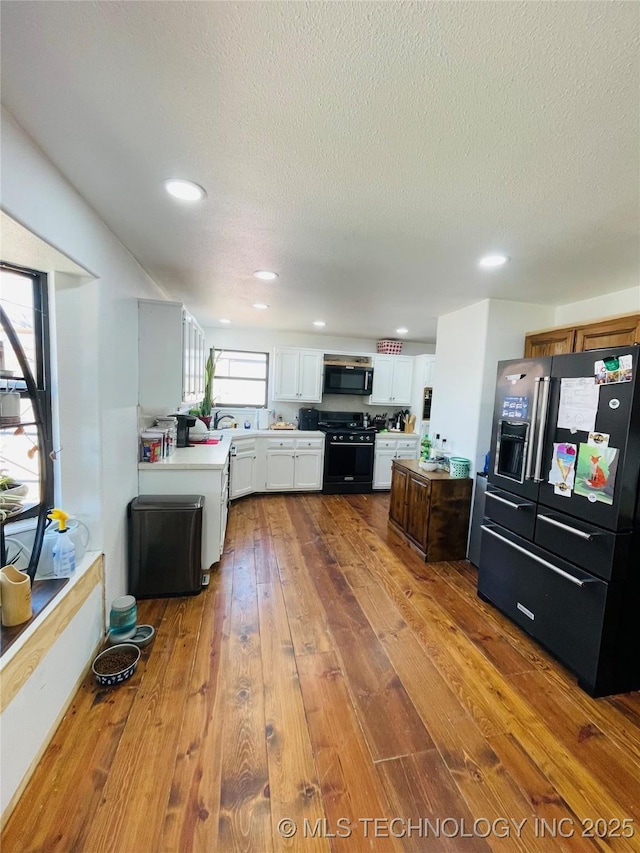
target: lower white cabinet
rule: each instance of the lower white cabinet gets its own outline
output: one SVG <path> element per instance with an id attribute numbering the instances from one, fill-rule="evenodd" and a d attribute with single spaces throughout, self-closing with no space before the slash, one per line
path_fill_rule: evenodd
<path id="1" fill-rule="evenodd" d="M 392 469 L 392 463 L 395 458 L 414 459 L 419 458 L 420 439 L 417 433 L 411 437 L 395 438 L 389 438 L 383 434 L 376 436 L 374 462 L 373 489 L 391 489 Z"/>
<path id="2" fill-rule="evenodd" d="M 234 440 L 231 445 L 230 458 L 230 498 L 234 499 L 255 492 L 257 488 L 257 442 L 256 438 Z"/>
<path id="3" fill-rule="evenodd" d="M 265 491 L 320 490 L 322 485 L 324 438 L 269 438 L 265 440 L 266 464 Z"/>
<path id="4" fill-rule="evenodd" d="M 208 470 L 197 469 L 159 470 L 159 466 L 149 466 L 150 470 L 138 470 L 139 494 L 151 495 L 170 494 L 178 495 L 187 494 L 199 494 L 205 497 L 203 522 L 202 561 L 202 569 L 206 570 L 220 559 L 223 549 L 227 522 L 228 488 L 229 480 L 228 463 L 223 468 Z"/>

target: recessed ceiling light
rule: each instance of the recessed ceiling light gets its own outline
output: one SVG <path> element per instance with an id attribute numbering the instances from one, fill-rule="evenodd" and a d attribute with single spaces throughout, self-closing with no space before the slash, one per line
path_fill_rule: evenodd
<path id="1" fill-rule="evenodd" d="M 261 303 L 255 303 L 251 306 L 256 309 L 263 310 L 267 309 L 270 307 L 268 305 Z"/>
<path id="2" fill-rule="evenodd" d="M 274 272 L 266 270 L 257 270 L 252 274 L 258 279 L 266 281 L 270 281 L 274 280 L 278 278 L 278 274 Z"/>
<path id="3" fill-rule="evenodd" d="M 163 182 L 167 193 L 180 200 L 185 201 L 200 201 L 206 197 L 206 192 L 202 187 L 190 181 L 179 179 L 169 179 Z"/>
<path id="4" fill-rule="evenodd" d="M 404 334 L 408 333 L 409 330 L 408 329 L 404 327 L 399 327 L 401 328 L 396 329 L 396 333 L 399 334 Z"/>
<path id="5" fill-rule="evenodd" d="M 494 254 L 490 255 L 487 255 L 481 258 L 478 262 L 479 266 L 486 268 L 493 268 L 501 266 L 505 264 L 509 261 L 509 257 L 501 254 Z"/>
<path id="6" fill-rule="evenodd" d="M 225 324 L 230 324 L 231 322 L 231 320 L 230 319 L 222 318 L 219 321 L 220 323 Z"/>
<path id="7" fill-rule="evenodd" d="M 313 325 L 317 327 L 322 327 L 326 326 L 326 322 L 321 320 L 315 320 L 317 321 L 313 321 Z"/>

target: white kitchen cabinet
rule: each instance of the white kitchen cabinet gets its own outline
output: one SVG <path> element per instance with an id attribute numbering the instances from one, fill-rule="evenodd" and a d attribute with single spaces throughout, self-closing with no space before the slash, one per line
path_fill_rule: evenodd
<path id="1" fill-rule="evenodd" d="M 294 488 L 308 491 L 321 489 L 323 474 L 324 439 L 296 439 L 294 478 Z"/>
<path id="2" fill-rule="evenodd" d="M 181 303 L 158 300 L 139 300 L 138 307 L 139 404 L 144 408 L 167 413 L 175 411 L 180 404 L 186 402 L 196 402 L 202 397 L 204 386 L 205 340 L 203 330 Z"/>
<path id="3" fill-rule="evenodd" d="M 313 350 L 290 348 L 275 348 L 274 355 L 272 400 L 291 401 L 302 403 L 315 403 L 321 401 L 322 393 L 323 361 L 323 352 L 319 350 Z"/>
<path id="4" fill-rule="evenodd" d="M 420 441 L 418 434 L 402 437 L 387 437 L 387 434 L 378 434 L 376 438 L 374 460 L 373 489 L 391 489 L 392 463 L 395 458 L 414 459 L 419 458 Z"/>
<path id="5" fill-rule="evenodd" d="M 320 490 L 322 486 L 322 476 L 324 445 L 324 438 L 283 438 L 266 439 L 266 478 L 265 487 L 266 491 Z"/>
<path id="6" fill-rule="evenodd" d="M 257 470 L 257 438 L 235 439 L 231 444 L 230 467 L 230 498 L 233 499 L 256 492 L 257 488 L 256 476 Z"/>
<path id="7" fill-rule="evenodd" d="M 210 566 L 219 561 L 223 549 L 226 529 L 229 479 L 227 463 L 223 468 L 209 470 L 193 469 L 161 470 L 158 465 L 150 465 L 148 470 L 138 470 L 139 494 L 152 495 L 168 494 L 181 495 L 187 494 L 196 495 L 203 495 L 205 499 L 203 515 L 202 544 L 202 569 L 206 571 Z"/>
<path id="8" fill-rule="evenodd" d="M 384 405 L 389 404 L 396 406 L 409 406 L 411 402 L 413 366 L 413 357 L 409 356 L 387 355 L 375 355 L 373 359 L 373 373 L 372 393 L 369 399 L 370 404 Z"/>
<path id="9" fill-rule="evenodd" d="M 414 364 L 412 390 L 411 407 L 412 413 L 415 414 L 418 422 L 430 420 L 423 418 L 425 397 L 425 388 L 433 389 L 435 378 L 435 355 L 431 354 L 422 354 L 414 358 Z"/>

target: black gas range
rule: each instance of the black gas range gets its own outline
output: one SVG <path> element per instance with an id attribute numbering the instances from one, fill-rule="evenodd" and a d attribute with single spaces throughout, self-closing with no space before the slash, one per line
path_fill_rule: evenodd
<path id="1" fill-rule="evenodd" d="M 376 429 L 364 427 L 364 417 L 363 413 L 320 411 L 319 416 L 318 429 L 325 433 L 325 452 L 324 461 L 323 492 L 327 494 L 366 493 L 372 492 L 375 441 Z"/>

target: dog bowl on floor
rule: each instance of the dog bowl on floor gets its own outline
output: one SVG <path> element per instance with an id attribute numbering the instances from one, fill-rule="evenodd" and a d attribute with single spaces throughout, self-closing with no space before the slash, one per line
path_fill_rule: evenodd
<path id="1" fill-rule="evenodd" d="M 155 634 L 155 630 L 153 626 L 148 624 L 142 624 L 137 626 L 136 633 L 127 641 L 139 647 L 147 646 L 153 639 Z"/>
<path id="2" fill-rule="evenodd" d="M 102 686 L 111 686 L 119 684 L 129 679 L 135 673 L 140 656 L 140 650 L 137 646 L 130 643 L 124 643 L 112 646 L 99 654 L 92 663 L 92 670 L 98 683 Z"/>

